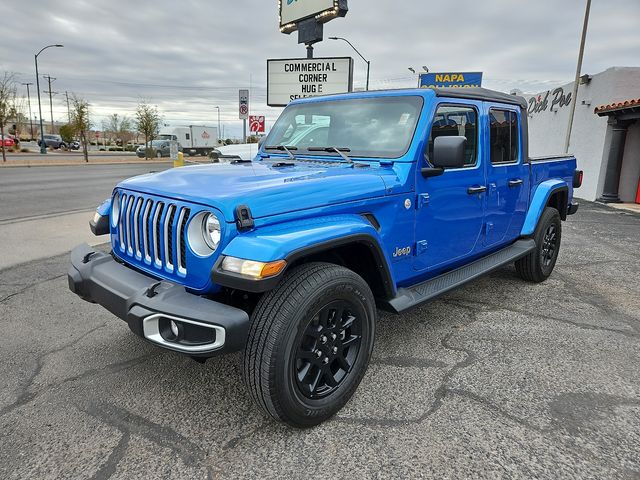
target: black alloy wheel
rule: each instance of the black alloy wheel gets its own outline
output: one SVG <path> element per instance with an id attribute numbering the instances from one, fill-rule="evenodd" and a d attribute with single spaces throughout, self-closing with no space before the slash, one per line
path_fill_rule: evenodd
<path id="1" fill-rule="evenodd" d="M 554 258 L 557 247 L 557 230 L 555 224 L 550 224 L 546 230 L 544 234 L 542 248 L 540 252 L 541 257 L 540 259 L 543 266 L 547 268 L 549 267 Z"/>
<path id="2" fill-rule="evenodd" d="M 329 395 L 338 388 L 350 372 L 359 354 L 362 335 L 362 324 L 355 306 L 344 300 L 335 300 L 322 308 L 312 319 L 301 337 L 293 366 L 297 385 L 303 395 L 311 399 L 317 399 Z"/>

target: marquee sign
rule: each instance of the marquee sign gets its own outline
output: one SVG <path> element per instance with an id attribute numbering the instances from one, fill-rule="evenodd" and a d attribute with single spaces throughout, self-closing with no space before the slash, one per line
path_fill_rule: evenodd
<path id="1" fill-rule="evenodd" d="M 268 60 L 267 67 L 267 105 L 272 106 L 285 106 L 290 102 L 296 99 L 331 94 L 351 92 L 353 83 L 353 59 L 349 57 L 339 57 L 337 58 L 288 59 L 276 59 Z"/>
<path id="2" fill-rule="evenodd" d="M 348 11 L 347 0 L 279 0 L 280 32 L 290 34 L 298 29 L 298 22 L 315 17 L 319 23 L 325 23 L 337 17 L 344 17 Z"/>

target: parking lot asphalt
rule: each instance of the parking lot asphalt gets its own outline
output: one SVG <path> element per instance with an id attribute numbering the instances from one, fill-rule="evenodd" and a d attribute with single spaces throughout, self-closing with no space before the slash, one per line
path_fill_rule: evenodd
<path id="1" fill-rule="evenodd" d="M 640 478 L 640 216 L 585 202 L 578 213 L 564 224 L 562 249 L 554 274 L 543 284 L 527 284 L 518 278 L 513 267 L 504 268 L 402 316 L 381 314 L 372 364 L 354 398 L 335 418 L 312 430 L 294 430 L 270 421 L 253 405 L 240 377 L 240 354 L 213 359 L 202 365 L 155 347 L 134 336 L 125 324 L 98 306 L 85 303 L 67 290 L 67 254 L 18 266 L 0 272 L 0 478 L 277 478 Z"/>

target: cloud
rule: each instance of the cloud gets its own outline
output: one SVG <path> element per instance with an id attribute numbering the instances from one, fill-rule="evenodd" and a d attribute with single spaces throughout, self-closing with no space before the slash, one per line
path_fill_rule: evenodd
<path id="1" fill-rule="evenodd" d="M 251 87 L 252 110 L 273 121 L 281 109 L 266 108 L 266 58 L 304 57 L 305 47 L 297 44 L 297 34 L 283 35 L 278 31 L 277 0 L 197 1 L 193 0 L 141 2 L 114 0 L 108 2 L 32 0 L 27 8 L 10 8 L 11 22 L 4 22 L 0 35 L 0 69 L 16 72 L 21 82 L 34 81 L 33 54 L 48 43 L 64 43 L 65 49 L 50 49 L 40 57 L 40 72 L 57 77 L 52 90 L 75 92 L 91 101 L 96 125 L 109 113 L 131 114 L 142 97 L 159 105 L 168 124 L 215 123 L 219 104 L 228 133 L 239 136 L 241 123 L 237 120 L 237 89 Z M 416 85 L 416 79 L 406 68 L 427 65 L 432 70 L 484 71 L 486 86 L 507 91 L 515 87 L 532 93 L 573 78 L 585 0 L 489 1 L 460 0 L 453 2 L 351 0 L 348 16 L 325 25 L 325 38 L 335 35 L 348 37 L 371 62 L 372 88 L 396 88 Z M 638 34 L 639 0 L 613 0 L 593 3 L 583 71 L 594 74 L 611 66 L 637 66 L 640 38 Z M 355 87 L 364 87 L 366 66 L 344 43 L 327 40 L 316 46 L 316 56 L 355 56 Z M 62 119 L 67 115 L 63 94 L 54 99 L 54 116 Z M 43 107 L 43 115 L 48 118 L 48 108 Z"/>

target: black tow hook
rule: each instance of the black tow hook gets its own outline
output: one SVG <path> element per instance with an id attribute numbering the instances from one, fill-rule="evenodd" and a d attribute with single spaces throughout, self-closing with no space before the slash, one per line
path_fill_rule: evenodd
<path id="1" fill-rule="evenodd" d="M 157 282 L 151 286 L 146 290 L 145 294 L 148 298 L 152 298 L 154 297 L 158 294 L 157 289 L 157 288 L 161 286 L 162 282 Z"/>
<path id="2" fill-rule="evenodd" d="M 96 254 L 96 253 L 97 252 L 93 251 L 88 253 L 83 257 L 82 263 L 85 264 L 87 264 L 90 260 L 92 256 Z"/>

